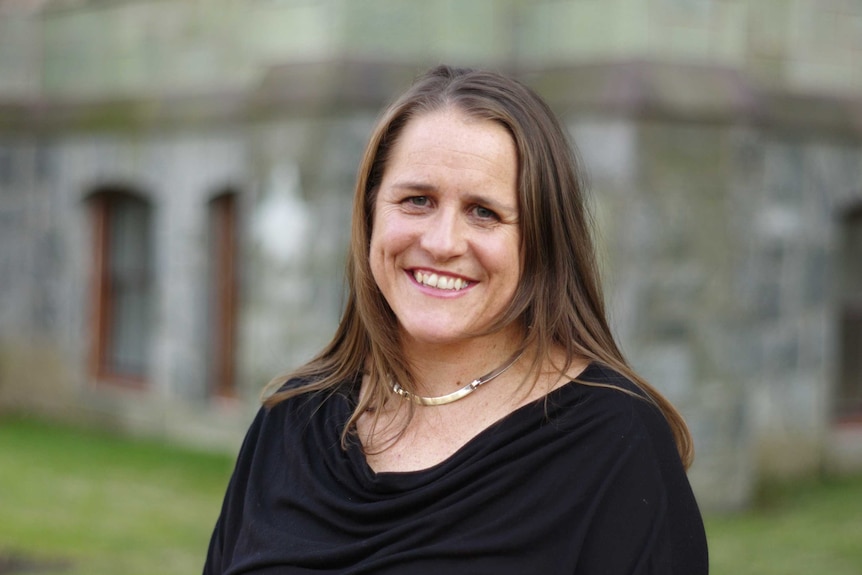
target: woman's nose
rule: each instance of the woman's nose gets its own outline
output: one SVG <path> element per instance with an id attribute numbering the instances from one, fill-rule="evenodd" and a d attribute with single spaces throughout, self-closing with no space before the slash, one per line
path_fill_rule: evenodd
<path id="1" fill-rule="evenodd" d="M 440 210 L 435 216 L 427 221 L 427 225 L 423 231 L 420 242 L 421 247 L 431 254 L 436 260 L 447 260 L 464 253 L 467 244 L 463 224 L 454 210 Z"/>

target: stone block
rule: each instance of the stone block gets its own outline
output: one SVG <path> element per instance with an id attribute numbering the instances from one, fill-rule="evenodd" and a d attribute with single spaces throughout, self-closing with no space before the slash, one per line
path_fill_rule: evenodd
<path id="1" fill-rule="evenodd" d="M 594 185 L 605 186 L 610 185 L 622 188 L 634 185 L 634 178 L 637 170 L 638 160 L 636 146 L 637 127 L 634 123 L 623 120 L 574 120 L 569 122 L 568 127 L 589 179 Z"/>
<path id="2" fill-rule="evenodd" d="M 684 412 L 693 436 L 696 452 L 695 463 L 689 471 L 689 477 L 700 505 L 703 509 L 716 512 L 737 510 L 745 507 L 751 502 L 756 474 L 751 443 L 750 413 L 748 409 L 746 387 L 743 382 L 737 381 L 735 385 L 714 380 L 700 384 L 693 404 L 688 404 Z"/>
<path id="3" fill-rule="evenodd" d="M 847 423 L 834 426 L 829 430 L 825 464 L 826 469 L 831 473 L 851 475 L 858 475 L 862 470 L 862 426 L 857 423 Z"/>

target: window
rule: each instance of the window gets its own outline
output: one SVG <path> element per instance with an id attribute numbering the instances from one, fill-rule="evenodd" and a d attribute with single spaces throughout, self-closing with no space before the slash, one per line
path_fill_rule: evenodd
<path id="1" fill-rule="evenodd" d="M 219 397 L 236 397 L 234 350 L 235 345 L 237 286 L 237 195 L 233 193 L 225 193 L 211 200 L 208 207 L 209 216 L 208 295 L 207 331 L 208 337 L 208 361 L 210 392 Z"/>
<path id="2" fill-rule="evenodd" d="M 151 334 L 152 253 L 151 207 L 147 202 L 125 191 L 106 190 L 95 193 L 90 199 L 93 233 L 94 276 L 93 281 L 93 333 L 91 359 L 91 371 L 98 380 L 125 385 L 141 386 L 146 380 Z"/>
<path id="3" fill-rule="evenodd" d="M 840 260 L 840 267 L 844 273 L 840 291 L 839 310 L 839 352 L 840 356 L 837 408 L 837 414 L 840 419 L 862 421 L 862 205 L 846 212 L 842 220 L 842 254 Z"/>

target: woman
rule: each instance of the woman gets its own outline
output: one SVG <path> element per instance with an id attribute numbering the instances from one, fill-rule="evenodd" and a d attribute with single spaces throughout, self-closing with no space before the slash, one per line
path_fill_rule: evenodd
<path id="1" fill-rule="evenodd" d="M 321 354 L 287 378 L 278 379 L 244 442 L 210 546 L 204 573 L 291 573 L 698 574 L 708 572 L 702 521 L 684 471 L 692 457 L 691 439 L 679 412 L 627 366 L 608 328 L 575 157 L 557 120 L 537 94 L 518 83 L 494 73 L 439 67 L 424 75 L 384 113 L 373 132 L 358 175 L 348 269 L 349 299 L 337 333 Z"/>

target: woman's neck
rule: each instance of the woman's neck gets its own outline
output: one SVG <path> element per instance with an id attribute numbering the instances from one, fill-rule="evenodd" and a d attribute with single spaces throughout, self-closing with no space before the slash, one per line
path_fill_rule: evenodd
<path id="1" fill-rule="evenodd" d="M 417 387 L 416 392 L 423 395 L 434 396 L 447 394 L 496 369 L 510 362 L 519 351 L 523 341 L 523 335 L 520 329 L 509 329 L 489 335 L 443 345 L 439 345 L 407 339 L 401 343 L 405 358 L 411 367 Z"/>

